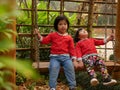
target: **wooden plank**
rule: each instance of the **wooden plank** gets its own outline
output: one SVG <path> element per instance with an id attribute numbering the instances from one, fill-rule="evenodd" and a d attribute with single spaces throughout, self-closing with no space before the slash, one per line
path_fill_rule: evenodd
<path id="1" fill-rule="evenodd" d="M 33 62 L 33 65 L 32 66 L 36 69 L 38 69 L 41 73 L 45 73 L 48 72 L 49 62 L 39 62 L 39 66 L 38 68 L 38 63 L 37 62 Z M 118 71 L 120 70 L 120 64 L 118 63 L 114 63 L 116 62 L 108 61 L 110 62 L 105 62 L 105 64 L 107 67 L 109 72 L 112 72 L 113 70 Z M 78 71 L 78 70 L 77 69 L 77 71 Z"/>
<path id="2" fill-rule="evenodd" d="M 105 61 L 105 65 L 108 67 L 109 66 L 115 66 L 113 65 L 117 66 L 120 66 L 120 64 L 112 61 L 107 61 L 106 63 Z"/>
<path id="3" fill-rule="evenodd" d="M 48 72 L 49 62 L 39 62 L 39 65 L 38 64 L 37 62 L 33 62 L 33 65 L 32 66 L 33 66 L 33 68 L 38 69 L 42 74 L 43 72 L 45 73 Z M 39 67 L 38 67 L 39 66 Z"/>

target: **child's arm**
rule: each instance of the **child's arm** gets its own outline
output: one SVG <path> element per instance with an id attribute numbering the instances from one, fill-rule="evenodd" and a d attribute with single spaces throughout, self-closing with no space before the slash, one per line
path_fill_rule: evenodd
<path id="1" fill-rule="evenodd" d="M 34 32 L 35 35 L 36 33 L 38 40 L 39 40 L 41 44 L 49 44 L 51 42 L 51 38 L 52 34 L 49 34 L 45 37 L 42 36 L 39 32 L 39 30 L 35 29 Z"/>
<path id="2" fill-rule="evenodd" d="M 105 40 L 101 39 L 103 40 L 95 39 L 94 38 L 94 42 L 96 46 L 103 45 L 110 41 L 114 40 L 114 35 L 112 33 L 111 35 L 104 39 Z"/>
<path id="3" fill-rule="evenodd" d="M 81 58 L 82 54 L 81 49 L 79 44 L 77 43 L 75 48 L 77 60 L 77 64 L 78 64 L 77 68 L 81 69 L 85 66 L 84 65 L 82 61 L 82 56 Z"/>

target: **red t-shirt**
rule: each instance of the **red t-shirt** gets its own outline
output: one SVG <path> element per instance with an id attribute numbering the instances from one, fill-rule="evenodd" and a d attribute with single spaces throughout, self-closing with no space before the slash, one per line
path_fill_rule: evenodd
<path id="1" fill-rule="evenodd" d="M 49 34 L 45 37 L 43 37 L 43 39 L 41 41 L 42 44 L 49 44 L 50 42 L 51 46 L 51 52 L 50 50 L 51 54 L 59 54 L 57 55 L 62 54 L 68 54 L 72 57 L 75 57 L 75 51 L 73 39 L 70 35 L 66 34 L 67 35 L 62 35 L 57 32 L 54 32 Z"/>
<path id="2" fill-rule="evenodd" d="M 105 41 L 104 40 L 100 40 L 92 38 L 88 38 L 88 39 L 78 41 L 76 44 L 75 51 L 76 49 L 76 54 L 78 59 L 82 57 L 83 55 L 90 54 L 97 53 L 96 47 L 94 46 L 104 45 L 105 43 Z"/>

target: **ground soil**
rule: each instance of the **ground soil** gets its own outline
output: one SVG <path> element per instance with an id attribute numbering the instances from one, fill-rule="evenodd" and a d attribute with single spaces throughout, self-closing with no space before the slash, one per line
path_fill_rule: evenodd
<path id="1" fill-rule="evenodd" d="M 38 84 L 34 86 L 34 85 L 32 86 L 32 83 L 31 86 L 30 85 L 28 85 L 28 83 L 23 84 L 17 87 L 18 88 L 18 90 L 49 90 L 49 86 L 47 84 Z M 57 89 L 56 90 L 69 90 L 68 86 L 61 82 L 57 84 Z M 29 89 L 30 87 L 32 87 L 32 89 Z M 30 84 L 30 82 L 29 83 Z M 29 87 L 29 88 L 28 88 Z"/>

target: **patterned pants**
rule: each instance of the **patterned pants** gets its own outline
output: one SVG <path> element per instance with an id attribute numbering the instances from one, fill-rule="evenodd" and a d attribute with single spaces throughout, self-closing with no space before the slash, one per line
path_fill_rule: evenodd
<path id="1" fill-rule="evenodd" d="M 108 78 L 109 75 L 107 71 L 107 67 L 105 66 L 104 61 L 101 57 L 96 54 L 89 54 L 91 55 L 87 55 L 83 56 L 83 62 L 89 75 L 92 77 L 90 78 L 96 78 L 97 75 L 96 74 L 94 68 L 95 67 L 97 66 L 99 68 L 104 79 L 107 78 Z"/>

